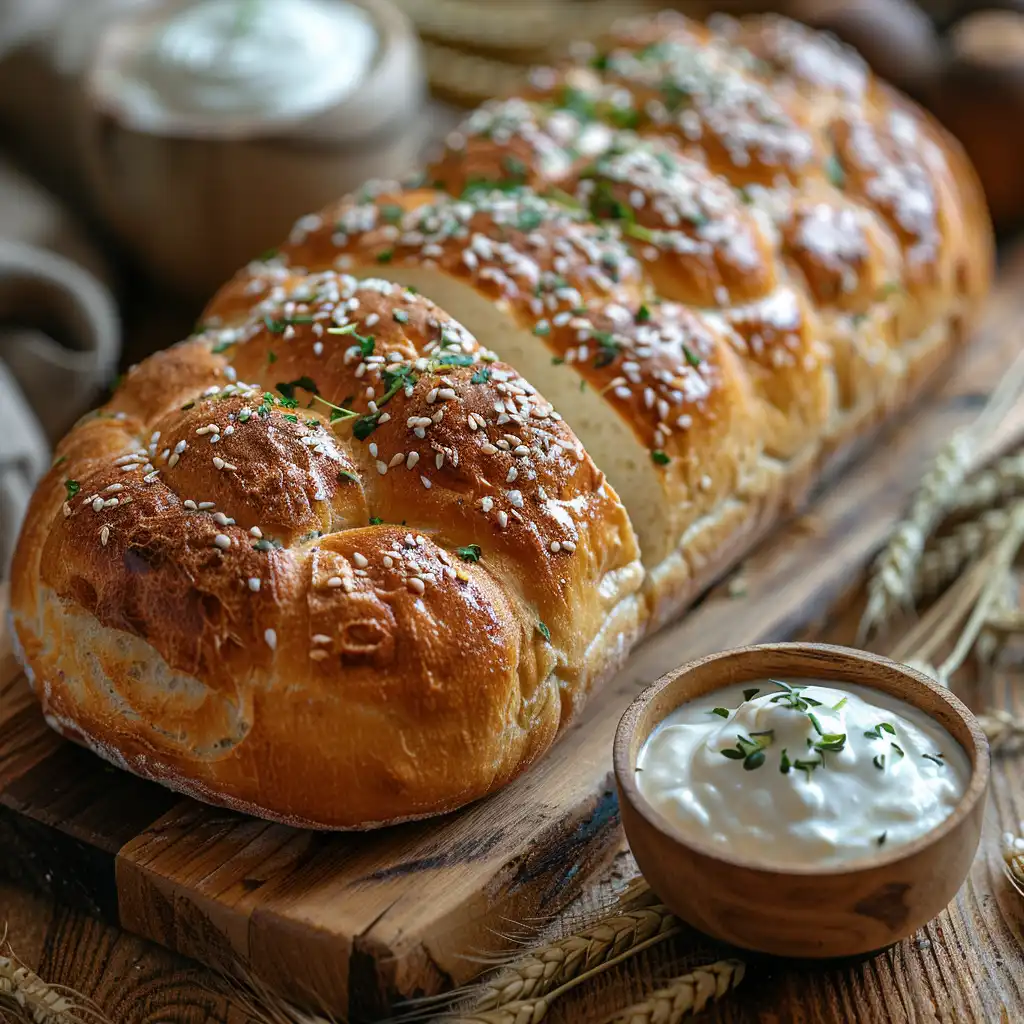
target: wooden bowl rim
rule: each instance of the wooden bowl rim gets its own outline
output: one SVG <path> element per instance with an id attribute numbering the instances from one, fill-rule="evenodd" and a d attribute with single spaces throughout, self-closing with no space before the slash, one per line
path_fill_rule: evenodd
<path id="1" fill-rule="evenodd" d="M 984 797 L 989 784 L 990 766 L 988 741 L 971 710 L 948 689 L 912 667 L 878 654 L 842 646 L 816 643 L 784 642 L 732 648 L 701 657 L 665 674 L 640 693 L 628 706 L 619 721 L 613 743 L 613 766 L 620 794 L 659 836 L 659 842 L 684 847 L 699 855 L 732 867 L 772 877 L 787 876 L 799 877 L 840 878 L 898 863 L 943 840 L 958 827 Z M 974 749 L 965 751 L 971 765 L 971 776 L 966 788 L 952 813 L 940 823 L 919 837 L 882 854 L 860 857 L 842 864 L 819 867 L 811 865 L 787 865 L 740 857 L 680 832 L 645 799 L 636 783 L 630 749 L 639 718 L 651 701 L 685 677 L 713 662 L 753 657 L 766 652 L 785 654 L 829 654 L 894 671 L 937 695 L 961 721 L 969 733 Z M 914 700 L 907 701 L 933 717 Z M 800 672 L 787 674 L 802 679 Z M 673 711 L 686 701 L 673 704 Z"/>

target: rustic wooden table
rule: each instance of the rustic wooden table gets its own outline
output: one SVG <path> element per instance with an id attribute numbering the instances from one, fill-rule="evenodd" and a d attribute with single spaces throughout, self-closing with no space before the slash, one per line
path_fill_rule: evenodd
<path id="1" fill-rule="evenodd" d="M 1003 829 L 1017 828 L 1024 815 L 1024 759 L 1011 750 L 998 758 L 983 844 L 970 877 L 951 907 L 914 937 L 864 962 L 821 966 L 754 960 L 741 987 L 707 1012 L 704 1019 L 737 1024 L 741 1022 L 812 1024 L 901 1024 L 905 1022 L 955 1022 L 959 1024 L 1006 1024 L 1024 1020 L 1024 900 L 1014 892 L 1002 873 L 998 839 Z M 0 922 L 6 918 L 9 943 L 21 959 L 47 981 L 71 987 L 93 998 L 115 1024 L 240 1024 L 251 1019 L 244 1000 L 229 994 L 218 976 L 194 963 L 42 897 L 0 883 Z M 651 949 L 566 996 L 548 1013 L 551 1023 L 602 1021 L 615 1009 L 644 997 L 664 978 L 729 953 L 692 932 Z M 962 694 L 972 705 L 1024 706 L 1012 691 L 1020 686 L 1020 667 L 1012 653 L 1005 666 L 983 685 L 968 681 Z M 562 921 L 564 928 L 611 895 L 616 883 L 633 872 L 632 861 L 624 852 L 601 878 L 590 885 Z M 840 643 L 853 640 L 860 607 L 859 589 L 845 599 L 826 624 L 806 632 L 805 637 Z"/>

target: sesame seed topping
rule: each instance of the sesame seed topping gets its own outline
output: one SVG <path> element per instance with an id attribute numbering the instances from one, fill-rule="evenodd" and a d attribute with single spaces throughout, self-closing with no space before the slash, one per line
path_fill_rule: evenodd
<path id="1" fill-rule="evenodd" d="M 405 461 L 407 469 L 411 470 L 416 466 L 420 459 L 419 452 L 413 451 L 408 454 Z"/>
<path id="2" fill-rule="evenodd" d="M 261 588 L 261 580 L 257 577 L 249 577 L 247 583 L 248 589 L 253 592 L 259 592 Z"/>
<path id="3" fill-rule="evenodd" d="M 272 650 L 276 650 L 277 642 L 277 635 L 275 630 L 271 628 L 267 628 L 264 633 L 264 639 L 266 643 Z"/>
<path id="4" fill-rule="evenodd" d="M 420 578 L 415 576 L 409 578 L 407 582 L 410 590 L 417 594 L 423 594 L 425 590 L 425 582 Z"/>
<path id="5" fill-rule="evenodd" d="M 209 510 L 215 508 L 216 503 L 208 501 L 198 502 L 198 510 Z"/>
<path id="6" fill-rule="evenodd" d="M 317 644 L 328 644 L 332 642 L 332 637 L 325 634 L 314 634 L 311 638 L 312 643 Z"/>
<path id="7" fill-rule="evenodd" d="M 421 474 L 420 478 L 422 484 L 425 489 L 430 489 L 432 485 L 431 481 L 425 476 Z"/>
<path id="8" fill-rule="evenodd" d="M 100 535 L 101 546 L 106 546 L 110 536 L 110 529 L 109 525 L 105 525 L 101 528 Z"/>
<path id="9" fill-rule="evenodd" d="M 197 510 L 197 506 L 196 502 L 191 499 L 186 499 L 183 503 L 184 507 L 189 510 L 193 511 Z"/>
<path id="10" fill-rule="evenodd" d="M 353 563 L 359 568 L 364 569 L 368 566 L 368 560 L 364 555 L 359 552 L 354 552 L 352 558 Z"/>
<path id="11" fill-rule="evenodd" d="M 575 542 L 569 540 L 565 540 L 561 542 L 562 548 L 570 553 L 575 552 L 576 546 Z"/>
<path id="12" fill-rule="evenodd" d="M 499 527 L 503 529 L 506 528 L 508 521 L 508 517 L 507 513 L 502 510 L 497 513 L 497 520 Z"/>
<path id="13" fill-rule="evenodd" d="M 558 553 L 561 549 L 561 544 L 558 540 L 554 540 L 549 544 L 550 550 L 554 553 Z"/>
<path id="14" fill-rule="evenodd" d="M 341 587 L 343 583 L 342 578 L 337 576 L 331 576 L 327 581 L 327 586 L 332 589 Z"/>
<path id="15" fill-rule="evenodd" d="M 215 535 L 213 542 L 215 546 L 221 549 L 228 549 L 231 545 L 231 541 L 230 537 L 221 533 Z"/>

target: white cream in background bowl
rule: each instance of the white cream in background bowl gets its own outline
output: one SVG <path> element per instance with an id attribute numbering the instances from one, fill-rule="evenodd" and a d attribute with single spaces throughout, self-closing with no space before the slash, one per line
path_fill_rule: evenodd
<path id="1" fill-rule="evenodd" d="M 240 267 L 286 237 L 296 218 L 328 203 L 372 177 L 399 177 L 418 164 L 430 119 L 423 117 L 426 83 L 418 40 L 407 18 L 387 0 L 107 0 L 96 7 L 87 52 L 82 58 L 75 134 L 87 190 L 98 215 L 155 280 L 200 304 Z"/>

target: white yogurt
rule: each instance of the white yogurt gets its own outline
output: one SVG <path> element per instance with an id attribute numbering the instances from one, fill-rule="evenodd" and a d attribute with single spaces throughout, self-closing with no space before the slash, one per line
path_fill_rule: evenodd
<path id="1" fill-rule="evenodd" d="M 118 65 L 105 84 L 127 116 L 141 125 L 151 126 L 172 117 L 201 118 L 211 126 L 241 119 L 274 122 L 316 115 L 351 93 L 367 75 L 379 45 L 376 27 L 363 8 L 336 0 L 203 0 L 175 11 L 156 27 L 145 46 Z"/>
<path id="2" fill-rule="evenodd" d="M 683 833 L 746 859 L 793 866 L 831 865 L 879 853 L 908 842 L 934 828 L 952 813 L 969 783 L 971 768 L 965 751 L 949 733 L 923 711 L 880 691 L 852 684 L 823 684 L 811 680 L 773 681 L 734 684 L 679 707 L 658 725 L 639 753 L 636 780 L 642 795 Z"/>

